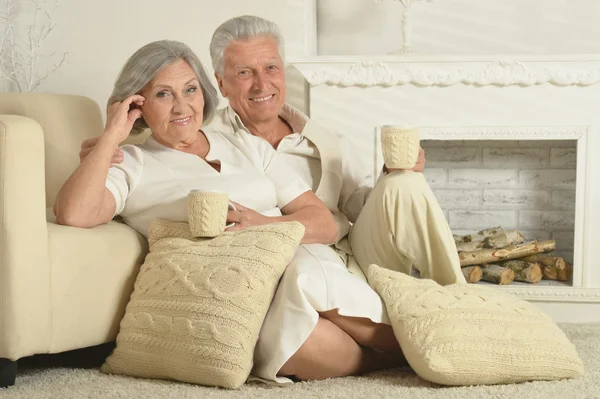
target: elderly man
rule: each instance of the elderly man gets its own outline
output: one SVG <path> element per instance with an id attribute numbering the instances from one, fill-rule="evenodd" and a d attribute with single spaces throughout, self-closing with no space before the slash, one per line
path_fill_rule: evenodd
<path id="1" fill-rule="evenodd" d="M 299 379 L 317 379 L 355 374 L 402 364 L 401 350 L 395 339 L 382 301 L 367 283 L 364 273 L 372 263 L 409 274 L 414 265 L 423 278 L 431 278 L 442 284 L 464 282 L 451 232 L 436 200 L 421 173 L 425 162 L 423 153 L 415 170 L 390 170 L 372 187 L 372 177 L 354 156 L 357 152 L 344 137 L 333 133 L 285 103 L 286 90 L 283 56 L 283 41 L 278 27 L 272 22 L 253 16 L 242 16 L 227 21 L 216 29 L 210 45 L 211 58 L 221 94 L 229 100 L 229 106 L 218 111 L 216 117 L 204 129 L 218 132 L 239 143 L 241 135 L 251 134 L 267 140 L 313 189 L 335 216 L 338 224 L 338 239 L 334 246 L 314 244 L 302 246 L 283 276 L 266 319 L 256 348 L 254 374 L 260 378 L 284 383 L 291 381 L 284 376 L 294 376 Z M 82 157 L 95 144 L 94 139 L 82 143 Z M 237 221 L 235 212 L 231 212 L 227 221 Z"/>
<path id="2" fill-rule="evenodd" d="M 220 112 L 209 128 L 233 135 L 252 134 L 264 138 L 299 172 L 336 217 L 339 228 L 337 248 L 343 250 L 339 261 L 345 260 L 352 271 L 363 279 L 368 266 L 373 263 L 409 274 L 414 264 L 423 278 L 431 278 L 442 284 L 464 282 L 453 238 L 441 209 L 421 173 L 424 166 L 424 154 L 414 171 L 391 171 L 380 179 L 373 189 L 368 169 L 356 161 L 357 149 L 350 146 L 348 141 L 314 122 L 285 102 L 286 92 L 283 56 L 283 42 L 277 25 L 258 17 L 242 16 L 227 21 L 216 29 L 210 45 L 210 51 L 215 74 L 221 94 L 229 100 L 229 106 Z M 332 359 L 344 359 L 343 352 L 352 349 L 352 345 L 329 351 L 338 328 L 363 345 L 373 347 L 373 341 L 385 342 L 391 331 L 376 322 L 386 322 L 385 317 L 357 313 L 354 307 L 345 303 L 360 284 L 360 280 L 344 270 L 347 276 L 337 273 L 335 281 L 327 286 L 330 306 L 318 303 L 314 307 L 320 315 L 313 332 L 283 366 L 278 374 L 306 377 L 306 371 Z M 312 271 L 293 267 L 286 272 L 264 325 L 257 349 L 257 360 L 276 355 L 277 345 L 272 345 L 275 336 L 285 334 L 289 320 L 295 313 L 292 307 L 302 305 L 293 298 L 314 299 L 302 281 L 319 277 L 305 274 Z M 311 376 L 322 377 L 337 375 L 335 366 Z M 375 299 L 369 296 L 365 301 L 372 301 L 372 308 L 379 309 Z M 377 348 L 394 351 L 387 344 Z M 354 223 L 347 240 L 350 222 Z M 366 359 L 362 367 L 369 370 Z"/>

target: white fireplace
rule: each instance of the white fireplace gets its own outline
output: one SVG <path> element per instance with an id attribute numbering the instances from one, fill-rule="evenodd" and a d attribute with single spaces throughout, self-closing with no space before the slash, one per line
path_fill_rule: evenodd
<path id="1" fill-rule="evenodd" d="M 561 283 L 546 281 L 533 285 L 521 283 L 497 287 L 534 302 L 559 322 L 600 322 L 600 258 L 593 249 L 600 243 L 600 55 L 542 57 L 506 56 L 481 57 L 397 56 L 366 57 L 321 56 L 291 60 L 292 64 L 303 74 L 309 85 L 309 115 L 335 128 L 355 142 L 361 149 L 359 155 L 372 167 L 375 179 L 382 167 L 378 129 L 380 125 L 399 124 L 419 126 L 424 146 L 429 150 L 427 178 L 444 208 L 450 224 L 457 233 L 480 230 L 479 221 L 526 231 L 534 238 L 555 238 L 557 246 L 574 265 L 572 282 Z M 455 196 L 465 204 L 469 197 L 472 201 L 467 209 L 443 200 L 444 195 Z M 523 201 L 523 192 L 530 196 Z"/>

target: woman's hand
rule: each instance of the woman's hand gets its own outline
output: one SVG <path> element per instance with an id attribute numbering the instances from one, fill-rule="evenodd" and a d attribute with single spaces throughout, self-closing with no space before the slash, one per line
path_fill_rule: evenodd
<path id="1" fill-rule="evenodd" d="M 421 172 L 424 170 L 426 162 L 425 153 L 422 147 L 419 147 L 419 153 L 415 165 L 411 170 L 415 172 Z M 391 172 L 400 170 L 404 170 L 405 169 L 391 168 L 387 168 L 388 172 Z"/>
<path id="2" fill-rule="evenodd" d="M 133 126 L 134 122 L 142 116 L 142 111 L 138 108 L 131 109 L 131 104 L 138 106 L 143 106 L 145 98 L 140 95 L 133 95 L 121 102 L 117 102 L 112 104 L 108 107 L 106 127 L 102 136 L 95 137 L 87 139 L 82 142 L 79 154 L 80 162 L 84 160 L 103 137 L 108 136 L 114 136 L 114 140 L 118 141 L 117 145 L 127 138 Z M 123 160 L 123 153 L 118 147 L 114 152 L 111 163 L 121 163 Z"/>
<path id="3" fill-rule="evenodd" d="M 228 211 L 227 220 L 227 224 L 232 222 L 237 223 L 233 226 L 225 229 L 227 231 L 237 231 L 245 229 L 249 227 L 267 224 L 271 222 L 271 218 L 265 216 L 254 210 L 243 206 L 232 201 L 237 210 L 232 210 Z"/>
<path id="4" fill-rule="evenodd" d="M 133 127 L 134 122 L 142 116 L 142 111 L 138 107 L 143 106 L 145 98 L 142 96 L 137 94 L 131 96 L 120 102 L 113 103 L 108 107 L 107 116 L 107 120 L 103 136 L 110 136 L 120 143 L 127 138 Z"/>

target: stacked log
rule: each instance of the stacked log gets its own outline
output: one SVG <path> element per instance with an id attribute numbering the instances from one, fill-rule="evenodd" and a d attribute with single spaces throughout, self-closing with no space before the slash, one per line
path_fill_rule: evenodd
<path id="1" fill-rule="evenodd" d="M 468 266 L 462 268 L 462 272 L 465 278 L 468 283 L 474 283 L 479 282 L 482 278 L 483 275 L 481 267 L 477 266 Z"/>
<path id="2" fill-rule="evenodd" d="M 483 280 L 489 282 L 501 285 L 509 284 L 513 281 L 515 276 L 513 271 L 508 268 L 495 264 L 487 264 L 483 269 Z"/>
<path id="3" fill-rule="evenodd" d="M 482 280 L 502 285 L 509 284 L 514 281 L 520 281 L 535 284 L 544 279 L 567 281 L 571 278 L 573 269 L 571 265 L 562 258 L 544 255 L 555 250 L 556 244 L 554 240 L 532 241 L 525 242 L 523 234 L 517 230 L 506 231 L 501 227 L 493 227 L 476 233 L 462 236 L 454 236 L 463 273 L 468 283 L 475 283 Z"/>
<path id="4" fill-rule="evenodd" d="M 572 265 L 565 261 L 563 258 L 538 255 L 532 255 L 522 259 L 529 262 L 536 262 L 541 265 L 544 278 L 551 280 L 565 281 L 569 281 L 572 275 L 573 269 Z"/>

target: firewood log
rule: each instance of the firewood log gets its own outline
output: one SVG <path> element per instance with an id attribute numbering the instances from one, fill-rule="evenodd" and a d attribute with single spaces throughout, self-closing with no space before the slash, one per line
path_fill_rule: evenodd
<path id="1" fill-rule="evenodd" d="M 482 271 L 481 267 L 477 266 L 469 266 L 462 268 L 462 272 L 465 277 L 466 281 L 469 283 L 475 283 L 479 282 L 482 278 Z"/>
<path id="2" fill-rule="evenodd" d="M 495 244 L 498 246 L 491 246 L 499 240 L 505 240 L 509 241 L 503 246 L 518 244 L 524 242 L 524 238 L 521 232 L 517 230 L 512 230 L 506 231 L 500 227 L 494 227 L 488 229 L 482 230 L 474 234 L 460 236 L 462 235 L 453 235 L 457 248 L 460 244 L 473 243 L 480 243 L 478 247 L 497 248 L 501 248 L 501 243 Z M 486 241 L 489 242 L 486 247 Z"/>
<path id="3" fill-rule="evenodd" d="M 469 242 L 457 243 L 456 246 L 458 252 L 470 252 L 478 250 L 483 248 L 483 243 L 479 241 L 473 241 Z"/>
<path id="4" fill-rule="evenodd" d="M 561 281 L 568 281 L 571 279 L 573 271 L 573 267 L 571 263 L 566 262 L 566 267 L 563 271 L 559 270 L 558 273 L 558 280 Z"/>
<path id="5" fill-rule="evenodd" d="M 539 263 L 527 262 L 521 259 L 513 259 L 515 260 L 510 260 L 499 263 L 502 266 L 510 269 L 514 272 L 515 278 L 514 276 L 515 281 L 519 281 L 531 283 L 538 283 L 542 278 L 542 270 Z"/>
<path id="6" fill-rule="evenodd" d="M 569 281 L 572 275 L 573 267 L 561 257 L 554 257 L 538 255 L 532 255 L 522 259 L 525 261 L 532 262 L 538 262 L 541 266 L 544 279 L 563 281 Z"/>
<path id="7" fill-rule="evenodd" d="M 454 235 L 455 243 L 463 243 L 476 241 L 477 242 L 481 242 L 485 238 L 491 236 L 497 235 L 504 232 L 503 227 L 497 226 L 499 227 L 494 227 L 482 230 L 474 234 L 464 235 L 465 236 Z"/>
<path id="8" fill-rule="evenodd" d="M 493 248 L 480 250 L 469 252 L 459 252 L 459 257 L 461 266 L 477 265 L 486 264 L 502 260 L 506 260 L 518 258 L 543 252 L 552 252 L 555 248 L 555 240 L 546 240 L 544 241 L 533 241 L 515 246 L 509 246 L 505 248 L 497 249 Z"/>
<path id="9" fill-rule="evenodd" d="M 486 237 L 482 242 L 482 246 L 485 248 L 503 248 L 507 246 L 512 245 L 520 244 L 524 242 L 524 238 L 521 232 L 517 230 L 511 230 L 492 236 Z"/>
<path id="10" fill-rule="evenodd" d="M 500 285 L 510 284 L 514 279 L 515 276 L 513 271 L 511 269 L 495 264 L 487 264 L 482 270 L 483 274 L 482 279 L 485 281 L 491 282 Z"/>

